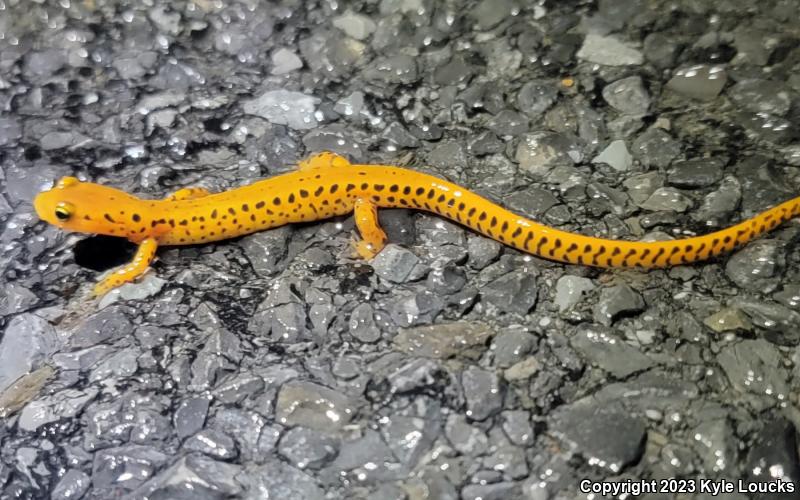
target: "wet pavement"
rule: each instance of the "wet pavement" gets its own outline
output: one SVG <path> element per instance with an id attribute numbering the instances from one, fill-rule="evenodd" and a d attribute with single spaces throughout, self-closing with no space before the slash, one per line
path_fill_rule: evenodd
<path id="1" fill-rule="evenodd" d="M 30 200 L 62 175 L 74 175 L 157 199 L 185 185 L 224 191 L 287 170 L 313 151 L 332 150 L 358 162 L 403 165 L 448 178 L 522 214 L 559 228 L 603 237 L 658 240 L 712 231 L 800 194 L 800 91 L 799 4 L 793 0 L 655 1 L 386 0 L 339 2 L 193 0 L 170 2 L 0 0 L 0 343 L 0 498 L 302 499 L 468 500 L 601 498 L 582 489 L 583 479 L 623 483 L 675 478 L 739 481 L 757 491 L 771 480 L 800 485 L 797 437 L 800 366 L 800 227 L 792 222 L 725 258 L 664 271 L 602 270 L 557 264 L 522 254 L 433 215 L 386 209 L 380 217 L 392 243 L 369 264 L 351 257 L 352 217 L 285 227 L 217 244 L 161 250 L 147 277 L 93 302 L 87 294 L 100 273 L 131 258 L 133 247 L 103 238 L 66 234 L 37 220 Z M 700 489 L 635 496 L 647 500 L 713 497 Z M 735 491 L 725 498 L 797 498 L 797 494 L 772 495 Z"/>

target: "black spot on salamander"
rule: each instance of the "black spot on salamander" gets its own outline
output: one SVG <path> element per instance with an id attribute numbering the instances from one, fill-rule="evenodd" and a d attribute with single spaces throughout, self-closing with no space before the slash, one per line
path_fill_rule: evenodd
<path id="1" fill-rule="evenodd" d="M 242 211 L 247 212 L 249 211 L 249 207 L 248 204 L 245 203 L 244 205 L 243 203 L 241 207 Z"/>
<path id="2" fill-rule="evenodd" d="M 186 226 L 188 224 L 188 220 L 186 219 L 184 219 L 179 222 L 179 225 L 184 226 Z"/>
<path id="3" fill-rule="evenodd" d="M 251 214 L 250 216 L 250 220 L 254 222 L 255 222 L 256 218 L 255 214 Z"/>
<path id="4" fill-rule="evenodd" d="M 353 184 L 347 184 L 346 187 L 345 191 L 348 192 L 349 192 L 355 189 L 356 186 Z"/>
<path id="5" fill-rule="evenodd" d="M 395 184 L 396 185 L 391 185 L 389 189 L 390 192 L 394 193 L 398 192 L 399 188 L 399 186 Z"/>
<path id="6" fill-rule="evenodd" d="M 274 213 L 271 209 L 267 208 L 266 211 L 267 214 L 270 215 L 274 215 Z"/>
<path id="7" fill-rule="evenodd" d="M 726 244 L 730 243 L 731 239 L 731 237 L 727 235 L 726 235 L 723 240 L 724 243 Z M 762 227 L 763 229 L 763 226 Z"/>
<path id="8" fill-rule="evenodd" d="M 480 222 L 486 220 L 487 216 L 486 212 L 481 212 L 481 213 L 478 218 Z"/>
<path id="9" fill-rule="evenodd" d="M 375 184 L 373 187 L 375 191 L 379 192 L 383 190 L 385 186 L 380 184 Z"/>
<path id="10" fill-rule="evenodd" d="M 436 193 L 435 189 L 430 189 L 427 195 L 428 200 L 429 199 L 433 199 Z"/>
<path id="11" fill-rule="evenodd" d="M 115 223 L 115 221 L 111 216 L 110 214 L 106 213 L 104 214 L 104 218 L 108 221 L 112 223 Z"/>
<path id="12" fill-rule="evenodd" d="M 529 231 L 524 242 L 524 247 L 527 251 L 529 247 L 529 243 L 534 236 L 534 233 L 531 231 Z"/>
<path id="13" fill-rule="evenodd" d="M 394 203 L 395 201 L 395 197 L 393 196 L 389 196 L 388 195 L 387 200 L 390 203 Z"/>
<path id="14" fill-rule="evenodd" d="M 158 221 L 156 220 L 152 220 L 150 226 L 152 228 L 154 228 L 158 223 Z"/>
<path id="15" fill-rule="evenodd" d="M 408 205 L 408 201 L 406 199 L 402 198 L 399 201 L 400 204 L 404 206 L 406 206 Z"/>
<path id="16" fill-rule="evenodd" d="M 536 253 L 540 255 L 541 255 L 541 247 L 545 244 L 547 243 L 548 239 L 547 237 L 542 237 L 537 244 L 536 249 Z"/>
<path id="17" fill-rule="evenodd" d="M 614 247 L 613 251 L 612 252 L 612 257 L 620 254 L 621 253 L 621 249 L 618 247 Z"/>
<path id="18" fill-rule="evenodd" d="M 273 204 L 277 206 L 279 206 L 281 203 L 281 201 L 279 197 L 275 197 L 273 200 Z"/>
<path id="19" fill-rule="evenodd" d="M 684 248 L 684 252 L 689 253 L 693 250 L 693 246 L 691 245 L 686 245 Z"/>
<path id="20" fill-rule="evenodd" d="M 442 203 L 445 199 L 446 198 L 445 195 L 441 194 L 437 199 L 437 202 L 440 203 Z"/>
<path id="21" fill-rule="evenodd" d="M 660 248 L 658 252 L 656 254 L 651 261 L 654 265 L 655 264 L 659 257 L 665 253 L 665 252 L 664 248 Z"/>
<path id="22" fill-rule="evenodd" d="M 455 205 L 455 199 L 450 199 L 447 204 L 448 207 L 451 208 Z"/>
<path id="23" fill-rule="evenodd" d="M 570 244 L 566 251 L 566 254 L 568 254 L 578 249 L 578 245 L 574 243 Z"/>
<path id="24" fill-rule="evenodd" d="M 490 222 L 490 227 L 495 227 L 497 224 L 497 218 L 494 216 L 493 216 Z"/>
<path id="25" fill-rule="evenodd" d="M 518 226 L 512 234 L 511 237 L 515 239 L 516 238 L 522 233 L 522 229 L 519 227 Z"/>
<path id="26" fill-rule="evenodd" d="M 217 211 L 215 208 L 210 215 L 210 218 L 214 219 L 217 218 Z"/>
<path id="27" fill-rule="evenodd" d="M 719 239 L 715 238 L 712 241 L 711 249 L 713 250 L 713 248 L 717 246 L 719 242 Z"/>
<path id="28" fill-rule="evenodd" d="M 411 191 L 411 187 L 409 186 L 405 186 L 403 189 L 403 194 L 405 195 L 409 195 Z"/>
<path id="29" fill-rule="evenodd" d="M 425 189 L 421 187 L 418 187 L 415 192 L 418 196 L 423 194 L 425 191 Z"/>
<path id="30" fill-rule="evenodd" d="M 235 218 L 232 220 L 232 224 L 238 224 L 238 220 L 239 219 Z"/>
<path id="31" fill-rule="evenodd" d="M 192 223 L 193 222 L 197 221 L 197 216 L 192 216 L 191 221 L 192 219 Z"/>
<path id="32" fill-rule="evenodd" d="M 236 211 L 231 207 L 229 207 L 228 210 L 229 214 L 232 215 L 236 215 Z"/>
<path id="33" fill-rule="evenodd" d="M 645 249 L 642 253 L 640 260 L 643 261 L 650 253 L 650 249 Z"/>
<path id="34" fill-rule="evenodd" d="M 509 225 L 507 221 L 504 221 L 501 227 L 501 232 L 505 233 L 508 229 Z"/>
<path id="35" fill-rule="evenodd" d="M 468 217 L 472 217 L 476 213 L 476 209 L 477 208 L 473 207 L 468 211 Z"/>
<path id="36" fill-rule="evenodd" d="M 584 253 L 588 253 L 592 251 L 592 246 L 590 244 L 586 244 L 583 251 Z"/>
<path id="37" fill-rule="evenodd" d="M 460 202 L 462 203 L 459 203 L 458 208 L 459 211 L 463 211 L 464 210 L 466 206 L 464 202 Z"/>
<path id="38" fill-rule="evenodd" d="M 302 198 L 306 198 L 309 196 L 309 192 L 308 191 L 304 189 L 300 189 L 299 192 L 299 193 Z"/>
<path id="39" fill-rule="evenodd" d="M 377 195 L 373 195 L 372 198 L 372 200 L 376 202 L 380 202 L 381 198 L 381 197 Z"/>
<path id="40" fill-rule="evenodd" d="M 369 188 L 369 184 L 367 183 L 362 183 L 360 187 L 362 191 L 363 190 L 367 190 Z"/>
<path id="41" fill-rule="evenodd" d="M 169 221 L 168 221 L 170 226 L 174 228 L 175 227 L 175 223 L 174 219 L 169 219 Z"/>
<path id="42" fill-rule="evenodd" d="M 84 220 L 90 221 L 91 219 L 92 218 L 88 215 L 84 215 Z"/>
<path id="43" fill-rule="evenodd" d="M 288 197 L 288 203 L 293 204 L 295 200 L 295 196 L 294 193 L 290 193 Z"/>
<path id="44" fill-rule="evenodd" d="M 333 194 L 337 192 L 339 187 L 338 184 L 332 184 L 330 188 L 330 194 Z"/>
<path id="45" fill-rule="evenodd" d="M 324 187 L 320 186 L 315 190 L 314 195 L 318 197 L 323 193 L 324 189 Z"/>
<path id="46" fill-rule="evenodd" d="M 260 201 L 255 205 L 256 209 L 260 209 L 264 207 L 265 206 L 265 202 L 264 201 Z"/>
<path id="47" fill-rule="evenodd" d="M 140 215 L 135 213 L 135 214 L 132 215 L 132 220 L 135 222 L 139 222 L 141 221 L 141 217 Z"/>

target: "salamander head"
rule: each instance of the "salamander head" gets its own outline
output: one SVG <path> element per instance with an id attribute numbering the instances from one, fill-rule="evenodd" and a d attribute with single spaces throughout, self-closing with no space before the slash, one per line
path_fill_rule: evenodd
<path id="1" fill-rule="evenodd" d="M 64 229 L 79 232 L 121 236 L 129 226 L 133 212 L 143 204 L 141 200 L 122 191 L 93 183 L 83 182 L 74 177 L 63 177 L 52 189 L 39 193 L 35 198 L 33 204 L 38 216 L 43 220 Z"/>

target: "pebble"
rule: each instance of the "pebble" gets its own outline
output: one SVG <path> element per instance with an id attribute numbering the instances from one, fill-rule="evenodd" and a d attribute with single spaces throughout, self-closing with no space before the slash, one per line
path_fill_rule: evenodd
<path id="1" fill-rule="evenodd" d="M 718 362 L 734 389 L 740 393 L 752 393 L 784 401 L 789 395 L 788 376 L 781 360 L 782 356 L 774 345 L 763 339 L 743 339 L 738 342 L 723 347 L 717 357 Z"/>
<path id="2" fill-rule="evenodd" d="M 407 85 L 416 81 L 419 77 L 416 60 L 410 56 L 404 55 L 398 55 L 387 57 L 380 57 L 373 61 L 364 72 L 364 77 L 369 81 L 381 84 L 400 84 Z"/>
<path id="3" fill-rule="evenodd" d="M 514 328 L 499 332 L 492 340 L 490 348 L 494 356 L 495 363 L 498 367 L 507 368 L 520 361 L 535 349 L 537 344 L 537 340 L 535 336 L 521 328 Z"/>
<path id="4" fill-rule="evenodd" d="M 608 372 L 618 379 L 623 379 L 635 373 L 643 371 L 652 367 L 655 363 L 638 349 L 623 341 L 617 333 L 608 328 L 597 325 L 583 324 L 570 340 L 570 345 L 593 364 Z"/>
<path id="5" fill-rule="evenodd" d="M 651 128 L 638 136 L 633 142 L 631 150 L 633 154 L 644 166 L 649 167 L 666 168 L 680 154 L 682 149 L 680 144 L 676 141 L 666 132 L 657 128 Z"/>
<path id="6" fill-rule="evenodd" d="M 623 284 L 601 289 L 599 299 L 593 309 L 594 320 L 604 325 L 609 326 L 620 317 L 637 313 L 645 309 L 645 303 L 640 293 L 627 285 Z"/>
<path id="7" fill-rule="evenodd" d="M 725 273 L 738 287 L 746 290 L 767 293 L 775 291 L 779 285 L 786 267 L 786 247 L 783 241 L 772 239 L 759 239 L 748 244 L 731 256 L 725 266 Z"/>
<path id="8" fill-rule="evenodd" d="M 271 56 L 272 67 L 271 74 L 276 75 L 281 75 L 293 72 L 303 67 L 303 61 L 296 53 L 286 48 L 282 47 L 274 51 Z"/>
<path id="9" fill-rule="evenodd" d="M 376 342 L 380 337 L 380 331 L 375 322 L 373 308 L 367 303 L 362 303 L 355 307 L 350 314 L 349 325 L 349 333 L 358 340 L 367 343 Z"/>
<path id="10" fill-rule="evenodd" d="M 555 167 L 562 165 L 573 165 L 582 158 L 576 146 L 572 140 L 564 135 L 552 132 L 532 132 L 522 137 L 516 150 L 515 159 L 519 164 L 520 170 L 534 176 L 543 176 Z"/>
<path id="11" fill-rule="evenodd" d="M 30 402 L 20 412 L 18 424 L 22 430 L 32 432 L 45 425 L 59 420 L 72 418 L 79 414 L 99 393 L 98 389 L 92 388 L 83 391 L 72 389 L 67 389 L 48 397 Z"/>
<path id="12" fill-rule="evenodd" d="M 752 329 L 752 325 L 746 315 L 740 309 L 732 308 L 724 308 L 703 319 L 704 324 L 714 331 L 718 333 L 741 330 L 748 331 Z"/>
<path id="13" fill-rule="evenodd" d="M 420 263 L 420 259 L 412 252 L 400 246 L 393 244 L 389 244 L 369 262 L 377 275 L 386 280 L 395 283 L 403 283 L 409 280 L 415 267 Z"/>
<path id="14" fill-rule="evenodd" d="M 502 428 L 505 434 L 514 445 L 525 447 L 530 446 L 534 443 L 535 435 L 530 412 L 526 410 L 508 410 L 501 413 Z"/>
<path id="15" fill-rule="evenodd" d="M 230 437 L 219 431 L 207 429 L 204 429 L 186 440 L 183 445 L 185 449 L 202 453 L 219 460 L 230 460 L 236 458 L 238 454 L 234 441 Z"/>
<path id="16" fill-rule="evenodd" d="M 585 38 L 581 47 L 576 54 L 578 58 L 591 62 L 608 66 L 641 65 L 644 61 L 644 57 L 640 51 L 627 45 L 614 37 L 597 35 L 590 33 Z"/>
<path id="17" fill-rule="evenodd" d="M 494 333 L 488 326 L 482 323 L 455 322 L 423 326 L 411 328 L 401 328 L 393 340 L 395 349 L 413 355 L 441 359 L 446 359 L 456 357 L 475 360 L 481 357 L 487 343 Z"/>
<path id="18" fill-rule="evenodd" d="M 446 421 L 444 431 L 448 440 L 455 450 L 464 455 L 474 457 L 487 452 L 489 440 L 485 432 L 478 427 L 471 425 L 465 416 L 458 414 L 450 414 Z"/>
<path id="19" fill-rule="evenodd" d="M 618 80 L 607 85 L 603 88 L 602 95 L 606 102 L 614 109 L 623 114 L 638 116 L 643 115 L 647 113 L 651 103 L 651 98 L 640 76 L 632 76 Z"/>
<path id="20" fill-rule="evenodd" d="M 317 128 L 318 122 L 315 114 L 320 100 L 316 97 L 293 91 L 283 90 L 268 91 L 253 99 L 244 101 L 242 105 L 243 111 L 247 114 L 259 116 L 274 124 L 281 125 L 286 125 L 295 130 L 303 130 Z"/>
<path id="21" fill-rule="evenodd" d="M 683 68 L 677 70 L 672 78 L 667 82 L 666 87 L 671 90 L 681 95 L 698 100 L 707 101 L 715 99 L 720 93 L 725 86 L 727 79 L 727 73 L 723 66 L 703 65 L 696 65 Z"/>
<path id="22" fill-rule="evenodd" d="M 578 304 L 579 304 L 585 295 L 595 289 L 595 285 L 590 279 L 582 277 L 569 275 L 560 277 L 556 284 L 556 294 L 554 299 L 554 303 L 562 313 L 571 309 Z"/>
<path id="23" fill-rule="evenodd" d="M 603 163 L 608 165 L 618 171 L 627 171 L 631 169 L 633 165 L 633 158 L 628 150 L 624 140 L 615 140 L 610 143 L 603 151 L 592 159 L 592 163 Z"/>
<path id="24" fill-rule="evenodd" d="M 550 80 L 534 80 L 526 83 L 521 87 L 517 95 L 516 105 L 519 110 L 530 118 L 535 119 L 541 117 L 556 101 L 558 97 L 558 91 L 556 83 Z"/>
<path id="25" fill-rule="evenodd" d="M 26 313 L 11 317 L 0 340 L 0 392 L 4 391 L 22 376 L 40 367 L 50 355 L 57 351 L 60 346 L 60 341 L 54 328 L 45 320 L 38 316 Z"/>
<path id="26" fill-rule="evenodd" d="M 54 488 L 50 497 L 52 500 L 76 500 L 82 498 L 85 493 L 88 489 L 91 483 L 91 478 L 85 473 L 78 469 L 68 469 L 60 478 Z"/>
<path id="27" fill-rule="evenodd" d="M 710 158 L 708 159 L 699 159 L 677 162 L 670 168 L 667 174 L 667 180 L 670 185 L 681 188 L 689 188 L 708 187 L 716 184 L 723 179 L 723 169 L 725 162 L 719 158 Z"/>
<path id="28" fill-rule="evenodd" d="M 764 113 L 777 116 L 784 116 L 789 112 L 791 105 L 791 99 L 789 90 L 785 84 L 774 80 L 754 79 L 749 79 L 736 82 L 727 92 L 733 101 L 739 106 L 750 110 L 755 113 Z"/>
<path id="29" fill-rule="evenodd" d="M 690 198 L 674 188 L 663 187 L 655 190 L 647 200 L 640 204 L 641 208 L 652 211 L 672 211 L 682 213 L 692 207 L 693 202 Z"/>
<path id="30" fill-rule="evenodd" d="M 499 412 L 502 408 L 504 392 L 504 387 L 501 380 L 495 372 L 487 371 L 477 367 L 471 366 L 462 371 L 461 380 L 466 401 L 466 416 L 473 420 L 482 421 Z"/>
<path id="31" fill-rule="evenodd" d="M 308 427 L 293 427 L 282 436 L 278 444 L 278 452 L 291 464 L 300 469 L 310 468 L 315 469 L 321 468 L 334 458 L 338 452 L 338 445 L 336 440 L 323 432 Z"/>
<path id="32" fill-rule="evenodd" d="M 369 17 L 349 11 L 347 11 L 343 14 L 333 18 L 332 23 L 335 27 L 341 30 L 347 35 L 357 40 L 365 40 L 375 32 L 377 26 L 375 22 Z"/>
<path id="33" fill-rule="evenodd" d="M 538 295 L 538 290 L 536 277 L 530 269 L 522 269 L 506 274 L 485 285 L 481 291 L 482 300 L 492 305 L 502 312 L 525 315 L 533 308 L 536 303 Z"/>
<path id="34" fill-rule="evenodd" d="M 347 425 L 354 415 L 355 409 L 346 395 L 333 389 L 308 381 L 292 380 L 282 386 L 279 392 L 275 407 L 275 413 L 277 421 L 286 426 L 294 426 L 299 425 L 325 432 L 338 430 Z"/>

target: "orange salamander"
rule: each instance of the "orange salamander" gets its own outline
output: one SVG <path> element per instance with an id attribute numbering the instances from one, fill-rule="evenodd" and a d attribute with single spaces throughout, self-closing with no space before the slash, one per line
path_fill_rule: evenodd
<path id="1" fill-rule="evenodd" d="M 182 189 L 162 200 L 144 200 L 116 189 L 65 176 L 53 189 L 38 194 L 34 202 L 35 210 L 41 219 L 67 230 L 124 237 L 140 246 L 133 261 L 114 272 L 96 285 L 94 292 L 99 295 L 139 277 L 148 269 L 159 245 L 187 245 L 223 240 L 291 223 L 319 220 L 353 212 L 361 238 L 356 247 L 358 254 L 367 259 L 374 257 L 385 245 L 388 239 L 378 223 L 377 209 L 381 207 L 413 208 L 436 213 L 516 249 L 554 261 L 601 267 L 629 267 L 656 268 L 702 261 L 730 251 L 800 214 L 800 197 L 794 198 L 741 223 L 706 235 L 668 241 L 644 242 L 603 239 L 558 230 L 518 215 L 460 186 L 433 176 L 398 167 L 374 165 L 356 165 L 333 153 L 319 153 L 300 163 L 298 170 L 214 195 L 201 188 Z"/>

